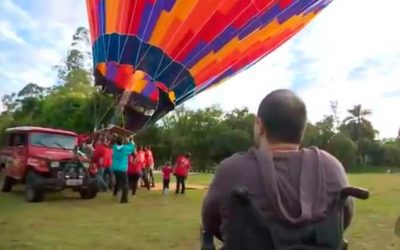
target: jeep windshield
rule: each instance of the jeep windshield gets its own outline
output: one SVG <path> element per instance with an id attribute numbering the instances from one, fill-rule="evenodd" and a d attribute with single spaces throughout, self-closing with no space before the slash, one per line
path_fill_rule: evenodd
<path id="1" fill-rule="evenodd" d="M 76 144 L 76 137 L 72 136 L 58 134 L 46 133 L 40 133 L 34 132 L 36 133 L 31 133 L 30 138 L 30 145 L 40 147 L 52 148 L 56 148 L 68 150 L 72 150 L 75 148 Z"/>

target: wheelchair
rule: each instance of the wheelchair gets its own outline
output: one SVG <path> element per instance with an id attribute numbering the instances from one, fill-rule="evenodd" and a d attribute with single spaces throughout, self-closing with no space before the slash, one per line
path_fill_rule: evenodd
<path id="1" fill-rule="evenodd" d="M 252 202 L 246 189 L 240 188 L 233 190 L 231 200 L 236 208 L 235 219 L 229 223 L 227 235 L 236 234 L 228 238 L 221 250 L 234 250 L 238 249 L 245 250 L 255 249 L 270 250 L 348 250 L 348 242 L 343 238 L 344 230 L 344 210 L 346 199 L 350 197 L 363 200 L 369 199 L 369 191 L 358 187 L 346 187 L 341 190 L 334 208 L 331 210 L 323 220 L 305 225 L 297 226 L 289 226 L 277 221 L 268 221 L 263 218 L 258 210 Z M 201 246 L 201 250 L 216 250 L 214 242 L 214 235 L 201 229 L 200 232 Z M 249 225 L 244 225 L 248 221 L 256 221 L 255 225 L 251 225 L 251 232 L 249 232 Z M 242 232 L 243 236 L 232 230 L 239 230 L 246 226 L 246 230 Z M 255 244 L 246 245 L 246 241 L 257 241 Z M 237 214 L 240 218 L 235 223 Z"/>

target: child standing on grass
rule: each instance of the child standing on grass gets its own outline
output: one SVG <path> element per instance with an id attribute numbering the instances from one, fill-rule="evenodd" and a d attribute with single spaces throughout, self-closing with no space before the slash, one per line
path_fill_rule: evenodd
<path id="1" fill-rule="evenodd" d="M 166 162 L 163 168 L 162 167 L 163 179 L 163 194 L 166 195 L 169 189 L 170 178 L 171 174 L 173 171 L 172 167 L 170 163 L 171 162 Z"/>

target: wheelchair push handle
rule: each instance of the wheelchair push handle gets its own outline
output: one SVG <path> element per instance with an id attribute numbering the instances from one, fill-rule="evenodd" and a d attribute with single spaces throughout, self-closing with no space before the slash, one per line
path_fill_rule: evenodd
<path id="1" fill-rule="evenodd" d="M 368 199 L 370 194 L 368 190 L 362 188 L 356 187 L 345 187 L 347 188 L 343 188 L 340 193 L 342 199 L 343 198 L 352 197 L 363 200 L 367 200 Z"/>

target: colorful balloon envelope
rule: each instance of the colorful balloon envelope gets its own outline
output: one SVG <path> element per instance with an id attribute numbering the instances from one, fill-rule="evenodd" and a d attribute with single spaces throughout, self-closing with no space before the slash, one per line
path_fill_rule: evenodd
<path id="1" fill-rule="evenodd" d="M 250 66 L 274 50 L 304 27 L 308 23 L 325 7 L 333 0 L 87 0 L 87 5 L 92 45 L 96 84 L 101 86 L 106 93 L 111 93 L 118 97 L 124 96 L 124 112 L 126 119 L 126 128 L 136 131 L 160 118 L 179 105 L 197 94 L 216 85 Z"/>

